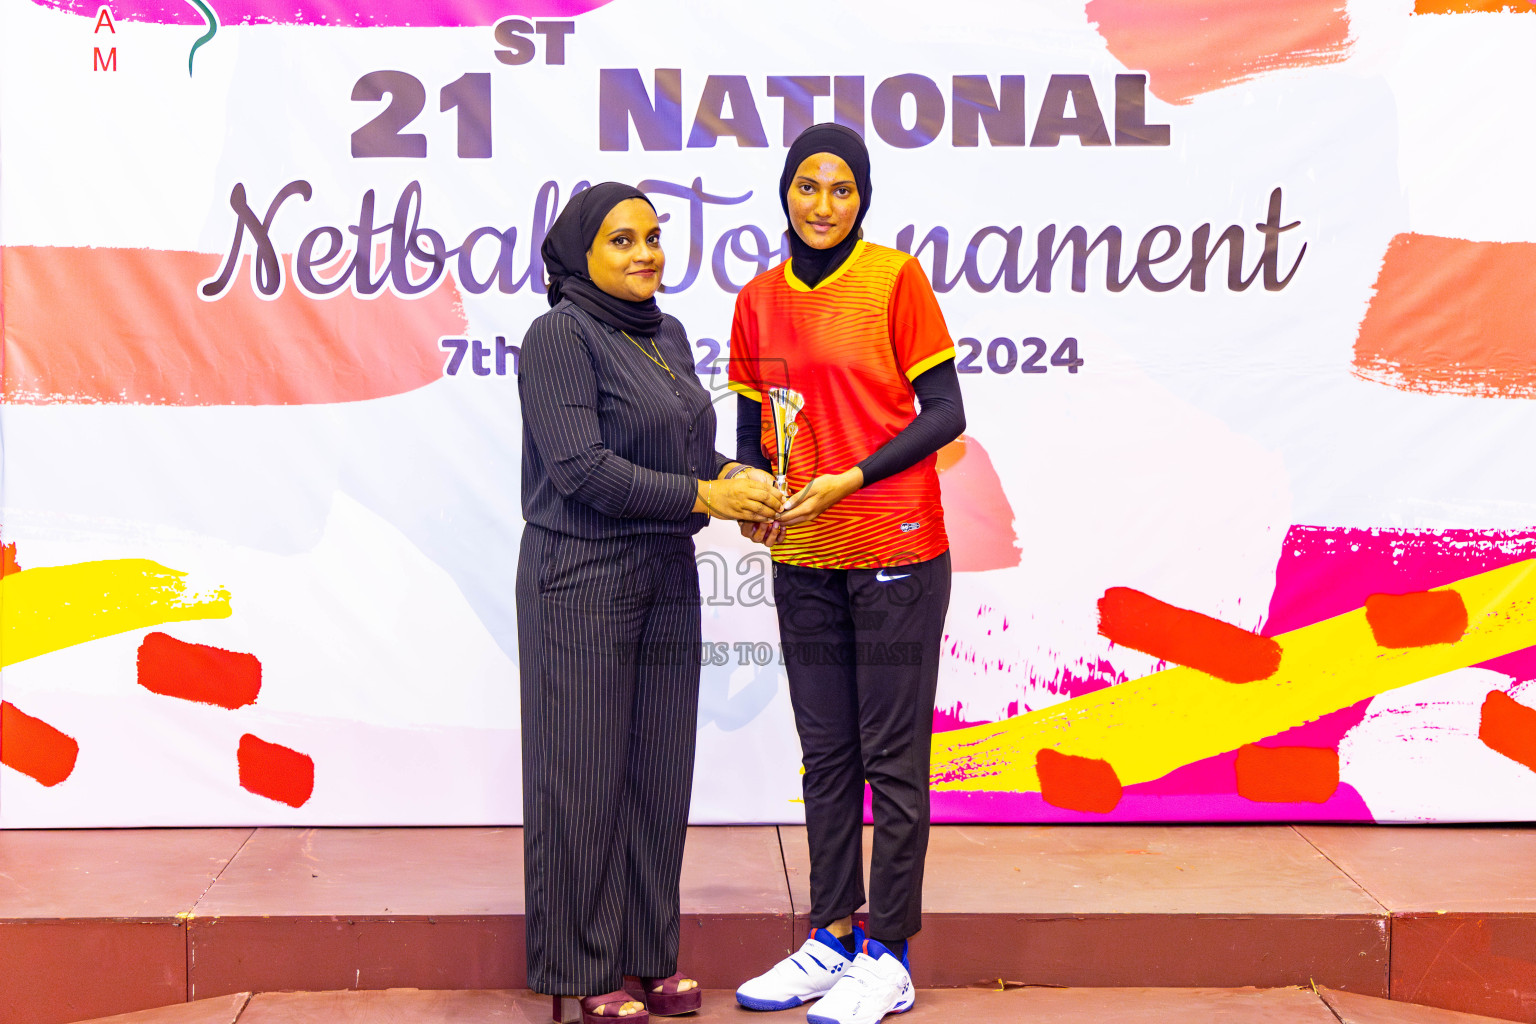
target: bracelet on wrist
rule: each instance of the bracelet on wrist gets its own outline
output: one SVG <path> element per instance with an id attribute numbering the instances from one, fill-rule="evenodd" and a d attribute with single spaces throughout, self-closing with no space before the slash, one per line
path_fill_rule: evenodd
<path id="1" fill-rule="evenodd" d="M 705 506 L 710 511 L 718 518 L 724 519 L 727 518 L 724 514 L 711 503 L 706 495 L 707 481 L 701 481 L 698 488 L 698 493 L 699 499 Z"/>

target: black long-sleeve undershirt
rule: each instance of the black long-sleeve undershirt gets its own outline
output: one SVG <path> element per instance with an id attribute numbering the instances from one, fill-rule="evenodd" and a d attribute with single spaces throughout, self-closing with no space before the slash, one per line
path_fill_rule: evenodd
<path id="1" fill-rule="evenodd" d="M 736 456 L 739 462 L 772 473 L 772 467 L 761 446 L 762 403 L 744 394 L 738 394 L 738 404 L 736 432 L 737 437 Z"/>
<path id="2" fill-rule="evenodd" d="M 903 430 L 859 463 L 865 487 L 908 469 L 962 434 L 966 425 L 961 394 L 954 361 L 949 359 L 920 374 L 911 382 L 919 403 L 918 415 Z M 761 447 L 762 404 L 746 395 L 739 395 L 737 419 L 737 461 L 771 472 L 772 468 Z"/>

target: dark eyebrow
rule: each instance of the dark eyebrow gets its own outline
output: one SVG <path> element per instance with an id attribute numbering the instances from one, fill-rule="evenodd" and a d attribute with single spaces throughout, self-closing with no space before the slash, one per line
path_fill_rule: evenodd
<path id="1" fill-rule="evenodd" d="M 820 185 L 820 181 L 805 175 L 801 175 L 796 178 L 796 183 L 801 182 L 807 182 L 816 185 Z M 842 185 L 851 185 L 856 187 L 856 182 L 850 179 L 833 182 L 831 187 L 836 187 Z"/>

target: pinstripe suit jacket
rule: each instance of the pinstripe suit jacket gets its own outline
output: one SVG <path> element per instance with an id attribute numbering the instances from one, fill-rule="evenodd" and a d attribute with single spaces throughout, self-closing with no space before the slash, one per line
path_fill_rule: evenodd
<path id="1" fill-rule="evenodd" d="M 522 500 L 526 521 L 556 532 L 591 539 L 648 533 L 693 535 L 707 523 L 706 515 L 691 512 L 696 498 L 696 480 L 716 477 L 729 459 L 714 450 L 716 419 L 711 397 L 694 374 L 692 352 L 681 323 L 666 315 L 653 341 L 675 378 L 645 355 L 649 338 L 626 335 L 564 299 L 530 325 L 520 350 L 518 386 L 523 418 Z"/>

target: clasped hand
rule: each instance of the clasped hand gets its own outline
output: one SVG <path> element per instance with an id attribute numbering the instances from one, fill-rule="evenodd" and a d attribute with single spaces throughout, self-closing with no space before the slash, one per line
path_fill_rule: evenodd
<path id="1" fill-rule="evenodd" d="M 744 522 L 739 525 L 742 535 L 748 539 L 772 547 L 790 526 L 812 522 L 823 513 L 863 486 L 863 471 L 857 466 L 843 473 L 818 476 L 783 503 L 775 521 Z M 756 474 L 769 476 L 761 470 L 751 469 L 740 475 Z"/>
<path id="2" fill-rule="evenodd" d="M 803 488 L 784 502 L 783 508 L 777 518 L 778 523 L 785 528 L 798 524 L 809 523 L 863 486 L 863 470 L 856 466 L 842 473 L 821 475 L 814 478 Z"/>
<path id="3" fill-rule="evenodd" d="M 774 485 L 772 477 L 763 472 L 749 469 L 730 479 L 700 481 L 699 495 L 705 511 L 717 518 L 761 523 L 773 520 L 785 503 L 785 495 Z"/>

